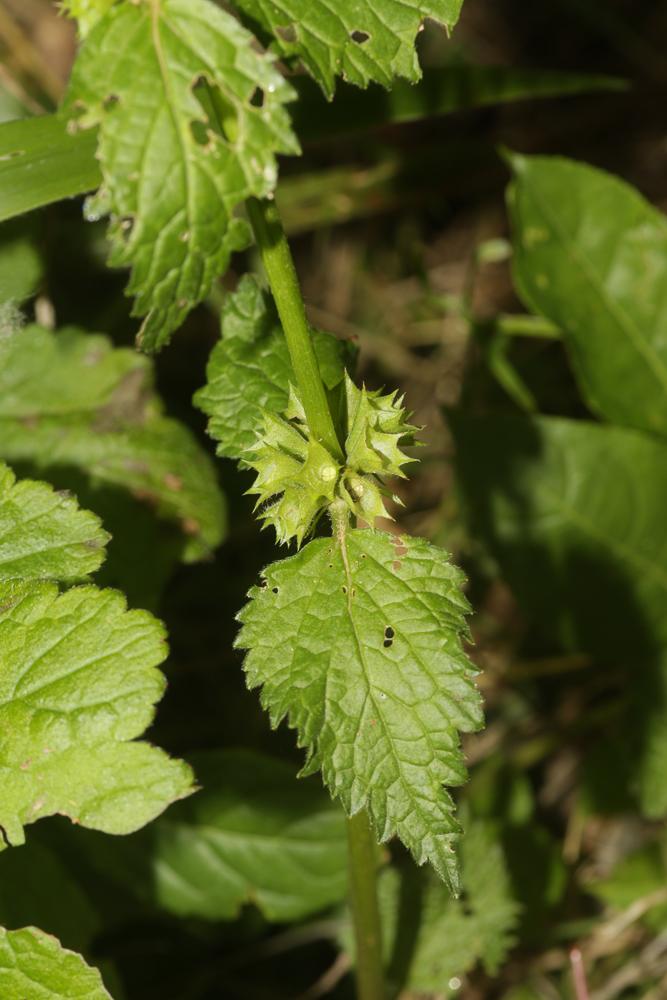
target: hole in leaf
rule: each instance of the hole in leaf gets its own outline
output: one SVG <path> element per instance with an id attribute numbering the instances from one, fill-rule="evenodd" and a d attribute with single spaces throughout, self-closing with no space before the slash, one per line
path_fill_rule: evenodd
<path id="1" fill-rule="evenodd" d="M 194 121 L 190 122 L 190 128 L 193 139 L 197 145 L 204 147 L 209 144 L 209 136 L 206 124 L 198 120 Z"/>
<path id="2" fill-rule="evenodd" d="M 389 648 L 392 646 L 395 633 L 393 628 L 390 626 L 386 626 L 384 632 L 384 640 L 383 644 L 384 648 Z"/>
<path id="3" fill-rule="evenodd" d="M 348 586 L 344 585 L 342 587 L 342 593 L 346 595 L 348 591 L 347 592 L 347 587 Z"/>
<path id="4" fill-rule="evenodd" d="M 355 30 L 351 32 L 350 37 L 354 42 L 361 45 L 365 43 L 370 39 L 370 34 L 362 30 Z"/>
<path id="5" fill-rule="evenodd" d="M 393 640 L 391 639 L 384 639 L 383 644 L 384 648 L 389 648 L 393 645 Z"/>
<path id="6" fill-rule="evenodd" d="M 282 26 L 277 26 L 275 29 L 275 34 L 283 41 L 290 44 L 296 43 L 298 38 L 297 33 L 296 25 L 292 24 Z"/>
<path id="7" fill-rule="evenodd" d="M 250 103 L 253 107 L 260 108 L 264 107 L 265 99 L 265 94 L 263 89 L 257 86 L 250 97 Z"/>
<path id="8" fill-rule="evenodd" d="M 204 75 L 200 75 L 193 81 L 192 92 L 200 105 L 206 117 L 206 124 L 211 131 L 225 140 L 232 142 L 236 140 L 238 133 L 238 116 L 235 106 L 224 96 L 219 87 L 210 83 Z"/>
<path id="9" fill-rule="evenodd" d="M 279 592 L 279 588 L 276 586 L 275 585 L 272 589 L 272 593 L 277 595 Z"/>
<path id="10" fill-rule="evenodd" d="M 268 581 L 265 579 L 261 579 L 259 584 L 260 588 L 266 590 L 268 587 Z"/>

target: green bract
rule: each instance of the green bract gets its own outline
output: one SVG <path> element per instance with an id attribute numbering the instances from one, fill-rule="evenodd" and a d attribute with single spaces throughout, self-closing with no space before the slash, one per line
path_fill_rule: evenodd
<path id="1" fill-rule="evenodd" d="M 136 296 L 134 312 L 145 317 L 138 339 L 144 350 L 156 350 L 163 346 L 191 309 L 207 295 L 214 280 L 226 269 L 231 253 L 249 243 L 249 227 L 232 213 L 247 197 L 271 194 L 277 181 L 276 154 L 299 152 L 284 105 L 293 93 L 269 58 L 257 52 L 250 36 L 235 19 L 208 0 L 144 0 L 116 5 L 96 24 L 76 57 L 66 106 L 81 126 L 100 125 L 98 154 L 105 182 L 89 208 L 91 218 L 111 214 L 111 265 L 133 268 L 128 291 Z"/>
<path id="2" fill-rule="evenodd" d="M 298 733 L 299 745 L 308 748 L 307 773 L 319 767 L 332 794 L 340 798 L 349 815 L 367 807 L 380 839 L 398 835 L 420 864 L 429 860 L 454 891 L 459 886 L 454 845 L 459 830 L 452 800 L 442 785 L 461 785 L 466 774 L 458 733 L 475 731 L 482 725 L 480 698 L 475 685 L 476 670 L 462 649 L 468 605 L 461 591 L 462 575 L 449 561 L 445 552 L 423 540 L 365 530 L 342 531 L 338 538 L 313 540 L 295 556 L 269 566 L 240 617 L 243 626 L 237 644 L 248 651 L 245 664 L 249 687 L 262 687 L 262 701 L 276 726 L 285 718 Z"/>
<path id="3" fill-rule="evenodd" d="M 387 477 L 404 477 L 403 466 L 412 460 L 402 452 L 401 445 L 412 439 L 417 428 L 407 423 L 407 415 L 396 392 L 383 396 L 380 392 L 357 388 L 346 373 L 339 405 L 345 430 L 345 463 L 340 465 L 310 434 L 305 414 L 296 393 L 292 391 L 284 418 L 267 412 L 256 443 L 244 458 L 244 462 L 258 473 L 255 483 L 248 492 L 258 497 L 257 506 L 264 524 L 274 526 L 279 542 L 286 543 L 295 537 L 298 545 L 313 531 L 321 515 L 329 510 L 336 499 L 341 500 L 350 513 L 373 525 L 377 517 L 391 517 L 385 507 L 384 498 L 391 495 L 384 484 Z"/>

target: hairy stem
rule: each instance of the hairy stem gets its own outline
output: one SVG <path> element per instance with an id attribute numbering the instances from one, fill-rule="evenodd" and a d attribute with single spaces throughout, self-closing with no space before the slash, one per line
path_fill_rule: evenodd
<path id="1" fill-rule="evenodd" d="M 337 460 L 342 460 L 343 452 L 337 436 L 313 346 L 309 325 L 292 256 L 276 206 L 273 202 L 249 199 L 246 206 L 287 342 L 292 365 L 311 433 Z"/>
<path id="2" fill-rule="evenodd" d="M 366 811 L 361 811 L 347 821 L 349 853 L 350 900 L 353 917 L 356 947 L 356 974 L 359 1000 L 386 1000 L 382 958 L 381 927 L 377 895 L 377 849 L 374 834 Z"/>

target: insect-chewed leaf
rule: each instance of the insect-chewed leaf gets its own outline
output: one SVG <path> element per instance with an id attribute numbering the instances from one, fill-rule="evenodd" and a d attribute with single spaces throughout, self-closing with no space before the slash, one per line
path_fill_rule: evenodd
<path id="1" fill-rule="evenodd" d="M 109 537 L 94 514 L 80 509 L 71 496 L 54 491 L 48 484 L 27 480 L 18 482 L 10 469 L 0 462 L 0 574 L 5 578 L 77 580 L 98 569 L 104 558 L 104 548 Z"/>
<path id="2" fill-rule="evenodd" d="M 152 721 L 154 706 L 164 691 L 165 678 L 157 668 L 167 654 L 162 624 L 143 611 L 128 611 L 122 594 L 89 586 L 78 587 L 61 594 L 54 583 L 10 581 L 0 583 L 0 821 L 5 845 L 24 842 L 23 825 L 59 812 L 80 824 L 112 833 L 129 833 L 151 820 L 171 802 L 192 792 L 191 769 L 144 742 L 132 742 Z"/>
<path id="3" fill-rule="evenodd" d="M 458 19 L 463 0 L 341 0 L 334 4 L 327 0 L 272 0 L 236 0 L 237 5 L 253 19 L 273 33 L 278 51 L 285 57 L 298 57 L 329 96 L 333 94 L 336 75 L 362 87 L 375 80 L 387 87 L 397 75 L 416 81 L 421 76 L 415 49 L 415 38 L 425 18 L 432 18 L 451 29 Z"/>
<path id="4" fill-rule="evenodd" d="M 241 458 L 255 442 L 264 420 L 264 411 L 279 414 L 287 407 L 292 370 L 286 341 L 270 296 L 252 276 L 244 276 L 234 294 L 227 299 L 221 318 L 222 337 L 211 354 L 207 369 L 207 384 L 195 395 L 195 402 L 209 417 L 208 431 L 218 442 L 218 454 L 237 459 Z M 326 333 L 313 330 L 313 342 L 323 380 L 328 389 L 332 389 L 343 380 L 345 364 L 351 360 L 352 350 L 349 345 Z"/>
<path id="5" fill-rule="evenodd" d="M 111 1000 L 98 971 L 86 965 L 81 956 L 62 947 L 57 939 L 33 927 L 6 931 L 0 927 L 0 996 L 5 1000 Z"/>
<path id="6" fill-rule="evenodd" d="M 112 265 L 133 268 L 128 291 L 136 296 L 135 315 L 146 316 L 138 339 L 145 350 L 159 349 L 226 268 L 232 252 L 248 244 L 248 225 L 233 216 L 234 209 L 250 196 L 264 197 L 272 192 L 277 178 L 276 154 L 299 152 L 284 105 L 293 93 L 268 57 L 255 50 L 252 37 L 233 17 L 208 0 L 142 0 L 116 6 L 90 31 L 74 66 L 66 107 L 72 115 L 80 110 L 82 126 L 100 124 L 99 157 L 105 182 L 89 211 L 93 215 L 111 214 Z"/>
<path id="7" fill-rule="evenodd" d="M 254 588 L 240 618 L 243 626 L 237 641 L 247 652 L 245 667 L 250 688 L 262 685 L 262 700 L 276 726 L 285 717 L 298 732 L 299 744 L 309 749 L 308 772 L 320 767 L 331 793 L 340 797 L 349 815 L 367 807 L 381 840 L 397 834 L 421 863 L 429 859 L 454 891 L 458 885 L 454 843 L 458 832 L 453 803 L 443 785 L 461 785 L 466 773 L 458 733 L 477 730 L 482 724 L 481 704 L 474 680 L 476 671 L 461 647 L 468 605 L 461 591 L 462 576 L 441 550 L 420 539 L 392 536 L 370 530 L 351 530 L 340 539 L 314 539 L 295 556 L 266 568 L 263 586 Z"/>

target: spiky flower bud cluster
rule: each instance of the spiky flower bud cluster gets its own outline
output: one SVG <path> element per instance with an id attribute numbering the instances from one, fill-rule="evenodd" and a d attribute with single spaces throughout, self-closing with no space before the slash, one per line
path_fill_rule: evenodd
<path id="1" fill-rule="evenodd" d="M 291 388 L 288 406 L 283 416 L 265 412 L 262 432 L 244 460 L 246 465 L 256 470 L 257 477 L 249 493 L 256 496 L 264 526 L 274 525 L 279 543 L 286 543 L 295 538 L 299 546 L 313 531 L 318 521 L 336 499 L 342 499 L 351 513 L 372 525 L 377 517 L 391 517 L 385 506 L 385 498 L 392 496 L 385 483 L 391 477 L 406 478 L 402 467 L 412 460 L 401 449 L 402 445 L 412 443 L 417 428 L 408 423 L 409 418 L 396 391 L 388 395 L 357 388 L 347 374 L 340 387 L 340 405 L 345 457 L 344 463 L 337 462 L 324 447 L 311 437 L 303 408 L 295 391 Z"/>

